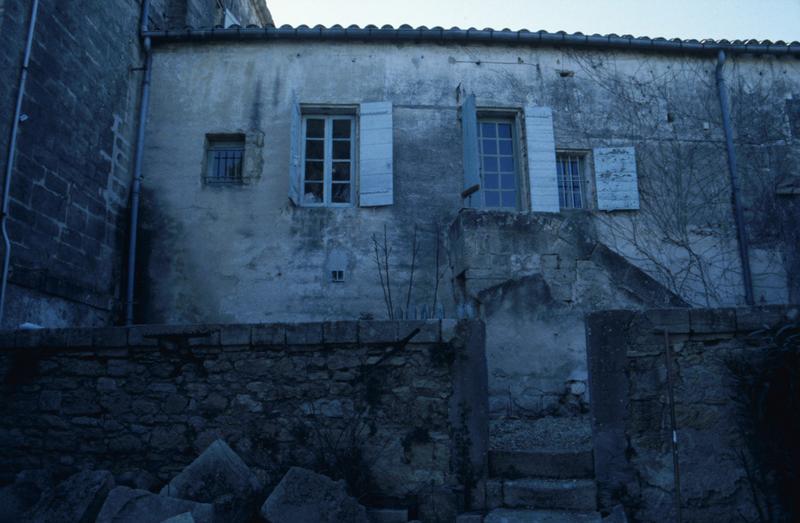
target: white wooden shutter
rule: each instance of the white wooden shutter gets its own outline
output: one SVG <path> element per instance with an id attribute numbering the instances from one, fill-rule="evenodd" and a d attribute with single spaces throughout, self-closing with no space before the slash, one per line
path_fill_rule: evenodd
<path id="1" fill-rule="evenodd" d="M 393 205 L 393 135 L 392 102 L 387 102 L 361 103 L 360 110 L 360 140 L 359 159 L 360 181 L 360 207 Z"/>
<path id="2" fill-rule="evenodd" d="M 529 176 L 531 210 L 535 212 L 559 212 L 560 208 L 552 112 L 549 107 L 540 107 L 530 106 L 525 108 L 526 145 Z"/>
<path id="3" fill-rule="evenodd" d="M 290 164 L 289 171 L 290 175 L 289 192 L 289 197 L 295 206 L 301 206 L 302 196 L 302 184 L 301 147 L 301 113 L 299 103 L 294 102 L 292 106 L 291 122 L 290 151 Z"/>
<path id="4" fill-rule="evenodd" d="M 593 151 L 594 157 L 596 188 L 597 192 L 598 210 L 630 210 L 639 209 L 638 176 L 637 177 L 635 147 L 616 147 L 614 148 L 598 148 Z"/>
<path id="5" fill-rule="evenodd" d="M 480 190 L 480 160 L 478 146 L 478 129 L 476 103 L 474 94 L 470 94 L 466 98 L 461 108 L 461 118 L 463 142 L 464 193 L 464 207 L 479 208 L 483 206 L 483 196 Z"/>

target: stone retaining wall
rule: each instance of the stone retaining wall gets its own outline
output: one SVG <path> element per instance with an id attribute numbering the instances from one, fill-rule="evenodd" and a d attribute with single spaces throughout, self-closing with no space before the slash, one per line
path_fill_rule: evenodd
<path id="1" fill-rule="evenodd" d="M 105 468 L 117 473 L 142 468 L 164 481 L 183 468 L 217 437 L 223 438 L 252 467 L 273 485 L 290 464 L 317 468 L 320 456 L 329 459 L 360 446 L 374 478 L 374 493 L 404 500 L 440 487 L 451 489 L 464 481 L 464 469 L 480 477 L 486 460 L 486 380 L 483 325 L 479 322 L 446 320 L 410 322 L 339 322 L 296 324 L 153 326 L 126 328 L 21 331 L 0 333 L 0 371 L 3 377 L 0 413 L 0 468 L 4 481 L 20 470 L 45 467 L 68 471 L 84 467 Z"/>
<path id="2" fill-rule="evenodd" d="M 779 322 L 791 308 L 777 306 L 742 309 L 668 309 L 639 312 L 627 311 L 604 311 L 589 315 L 587 321 L 587 342 L 592 416 L 594 424 L 595 461 L 601 506 L 608 508 L 621 501 L 639 522 L 675 520 L 675 479 L 671 444 L 672 434 L 665 348 L 668 339 L 673 359 L 672 372 L 683 521 L 714 521 L 757 520 L 751 490 L 738 452 L 746 450 L 734 400 L 737 394 L 725 362 L 731 357 L 759 349 L 747 343 L 747 334 Z"/>

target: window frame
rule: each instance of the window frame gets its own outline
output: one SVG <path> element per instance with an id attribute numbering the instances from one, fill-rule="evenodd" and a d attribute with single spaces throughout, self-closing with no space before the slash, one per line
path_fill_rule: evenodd
<path id="1" fill-rule="evenodd" d="M 245 134 L 241 133 L 231 133 L 229 134 L 210 134 L 206 135 L 205 157 L 205 164 L 203 170 L 203 181 L 205 185 L 214 186 L 232 186 L 245 185 L 247 176 L 246 173 L 247 163 L 247 139 Z M 215 175 L 215 153 L 222 150 L 234 150 L 232 149 L 240 150 L 241 155 L 238 176 L 234 177 L 220 177 Z"/>
<path id="2" fill-rule="evenodd" d="M 592 182 L 593 178 L 591 167 L 592 163 L 591 151 L 579 149 L 560 148 L 556 148 L 556 170 L 557 184 L 559 192 L 559 206 L 560 212 L 574 212 L 591 211 L 596 209 L 595 188 Z M 577 157 L 579 160 L 579 173 L 581 184 L 583 206 L 579 207 L 564 207 L 562 199 L 562 188 L 561 179 L 558 175 L 558 167 L 562 157 Z"/>
<path id="3" fill-rule="evenodd" d="M 523 178 L 526 172 L 522 164 L 522 154 L 521 140 L 522 134 L 520 126 L 520 110 L 481 108 L 476 110 L 477 127 L 479 171 L 481 187 L 480 195 L 482 209 L 504 212 L 520 212 L 526 210 L 525 203 L 526 199 L 525 188 L 526 184 Z M 487 206 L 483 156 L 482 123 L 502 123 L 509 124 L 511 129 L 512 157 L 514 162 L 515 190 L 515 207 L 495 206 Z M 498 176 L 501 174 L 498 169 Z"/>
<path id="4" fill-rule="evenodd" d="M 300 182 L 301 192 L 300 197 L 302 207 L 319 207 L 346 208 L 355 206 L 357 195 L 357 142 L 358 134 L 357 115 L 346 108 L 303 107 L 301 113 L 300 160 L 301 178 Z M 307 121 L 311 119 L 321 119 L 325 122 L 323 136 L 323 202 L 309 202 L 305 200 L 307 139 Z M 333 120 L 350 120 L 350 126 L 350 191 L 349 202 L 332 202 L 332 195 L 334 182 L 332 178 L 333 164 L 333 144 L 335 139 L 333 135 Z"/>

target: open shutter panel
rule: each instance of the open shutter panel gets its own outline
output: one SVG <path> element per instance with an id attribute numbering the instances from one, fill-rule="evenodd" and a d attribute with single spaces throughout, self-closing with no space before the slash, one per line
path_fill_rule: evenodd
<path id="1" fill-rule="evenodd" d="M 595 175 L 597 192 L 598 210 L 632 210 L 639 209 L 638 179 L 637 175 L 635 149 L 634 147 L 594 148 Z"/>
<path id="2" fill-rule="evenodd" d="M 359 159 L 360 181 L 360 207 L 393 205 L 393 130 L 392 107 L 391 102 L 361 103 L 360 110 L 360 144 Z"/>
<path id="3" fill-rule="evenodd" d="M 526 144 L 529 175 L 531 210 L 535 212 L 559 212 L 560 208 L 552 112 L 549 107 L 536 107 L 530 106 L 525 109 Z"/>
<path id="4" fill-rule="evenodd" d="M 464 207 L 482 208 L 482 195 L 480 191 L 480 174 L 478 144 L 478 136 L 476 103 L 474 94 L 470 94 L 466 98 L 461 108 L 461 118 L 463 139 L 464 193 Z"/>
<path id="5" fill-rule="evenodd" d="M 292 107 L 291 123 L 290 150 L 290 174 L 289 197 L 294 205 L 300 206 L 302 193 L 302 170 L 300 154 L 301 126 L 301 113 L 299 104 L 295 102 Z"/>

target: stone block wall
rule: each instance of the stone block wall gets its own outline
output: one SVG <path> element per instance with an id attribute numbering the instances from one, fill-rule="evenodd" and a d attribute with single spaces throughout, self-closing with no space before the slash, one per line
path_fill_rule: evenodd
<path id="1" fill-rule="evenodd" d="M 81 3 L 41 0 L 39 8 L 23 111 L 29 117 L 20 127 L 15 168 L 11 186 L 9 230 L 12 242 L 10 286 L 6 304 L 5 326 L 14 326 L 27 321 L 49 326 L 98 325 L 110 323 L 119 293 L 122 254 L 127 225 L 126 213 L 140 72 L 141 60 L 138 37 L 140 3 L 126 0 L 95 0 Z M 0 24 L 0 66 L 9 73 L 0 90 L 0 168 L 5 168 L 7 145 L 32 2 L 28 0 L 7 0 Z"/>
<path id="2" fill-rule="evenodd" d="M 587 409 L 584 315 L 588 312 L 606 309 L 635 309 L 686 304 L 651 277 L 597 240 L 593 216 L 582 212 L 553 215 L 534 213 L 525 214 L 462 210 L 450 229 L 451 258 L 465 315 L 477 314 L 486 324 L 490 403 L 493 417 L 539 416 L 554 414 L 579 413 Z"/>
<path id="3" fill-rule="evenodd" d="M 223 438 L 269 484 L 275 484 L 291 464 L 319 469 L 319 458 L 329 459 L 359 447 L 372 475 L 373 494 L 412 501 L 434 489 L 452 489 L 464 482 L 459 465 L 469 461 L 476 477 L 483 473 L 486 457 L 486 396 L 483 325 L 478 322 L 446 320 L 419 322 L 343 322 L 292 324 L 170 326 L 4 332 L 0 337 L 0 362 L 2 402 L 0 409 L 0 479 L 9 480 L 19 470 L 44 467 L 67 471 L 84 467 L 105 468 L 117 473 L 141 468 L 166 481 L 185 466 L 216 438 Z"/>
<path id="4" fill-rule="evenodd" d="M 760 308 L 720 309 L 667 309 L 643 311 L 607 311 L 590 314 L 587 319 L 587 345 L 591 402 L 595 443 L 595 464 L 601 504 L 608 508 L 621 501 L 639 522 L 675 520 L 675 476 L 673 472 L 672 431 L 665 347 L 670 347 L 682 511 L 684 521 L 711 521 L 758 520 L 745 469 L 736 453 L 746 450 L 733 399 L 737 394 L 725 363 L 728 358 L 759 348 L 747 344 L 747 336 L 753 331 L 776 324 L 792 307 L 773 306 Z"/>

